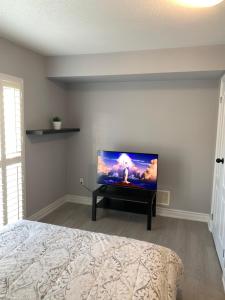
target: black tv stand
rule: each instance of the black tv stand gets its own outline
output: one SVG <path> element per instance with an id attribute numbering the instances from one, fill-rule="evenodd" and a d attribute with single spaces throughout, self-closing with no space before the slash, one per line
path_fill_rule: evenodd
<path id="1" fill-rule="evenodd" d="M 105 208 L 127 211 L 138 213 L 147 214 L 147 230 L 151 230 L 151 226 L 152 216 L 156 216 L 156 191 L 128 188 L 123 187 L 102 185 L 98 188 L 92 193 L 92 220 L 96 222 L 96 211 L 98 207 Z M 100 202 L 97 203 L 97 197 L 103 197 Z"/>

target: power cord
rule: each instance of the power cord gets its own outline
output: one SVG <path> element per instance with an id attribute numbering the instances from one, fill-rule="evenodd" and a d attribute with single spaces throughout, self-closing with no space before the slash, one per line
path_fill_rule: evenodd
<path id="1" fill-rule="evenodd" d="M 85 183 L 80 183 L 82 187 L 91 193 L 94 192 L 92 190 L 85 185 L 83 184 Z"/>

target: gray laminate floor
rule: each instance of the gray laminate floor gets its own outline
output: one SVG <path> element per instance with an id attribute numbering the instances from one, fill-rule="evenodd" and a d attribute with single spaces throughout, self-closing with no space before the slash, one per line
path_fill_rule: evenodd
<path id="1" fill-rule="evenodd" d="M 141 215 L 122 212 L 98 209 L 97 222 L 92 222 L 90 218 L 91 214 L 91 206 L 67 203 L 44 218 L 42 222 L 50 223 L 75 228 L 129 237 L 137 239 L 151 242 L 171 248 L 180 256 L 183 262 L 185 270 L 184 278 L 179 290 L 177 299 L 182 300 L 220 300 L 225 299 L 221 278 L 222 274 L 216 254 L 211 234 L 208 230 L 207 224 L 205 223 L 182 220 L 157 216 L 153 221 L 152 231 L 147 231 L 145 216 Z"/>

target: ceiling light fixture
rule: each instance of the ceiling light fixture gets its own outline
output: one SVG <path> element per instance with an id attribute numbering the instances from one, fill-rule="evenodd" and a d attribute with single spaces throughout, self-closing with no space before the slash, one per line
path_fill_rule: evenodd
<path id="1" fill-rule="evenodd" d="M 224 1 L 225 0 L 177 0 L 176 2 L 184 6 L 193 7 L 211 7 L 216 5 Z"/>

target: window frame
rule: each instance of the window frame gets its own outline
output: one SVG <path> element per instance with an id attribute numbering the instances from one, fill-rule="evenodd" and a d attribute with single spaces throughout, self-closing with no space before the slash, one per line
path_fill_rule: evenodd
<path id="1" fill-rule="evenodd" d="M 26 218 L 27 216 L 26 188 L 25 165 L 25 146 L 24 113 L 24 83 L 22 78 L 17 77 L 1 73 L 0 72 L 0 155 L 0 167 L 2 171 L 2 186 L 3 208 L 3 225 L 8 223 L 6 221 L 7 211 L 7 185 L 6 170 L 7 166 L 21 162 L 22 182 L 23 200 L 22 207 L 23 205 L 22 212 L 22 218 Z M 20 119 L 21 133 L 21 156 L 13 158 L 6 158 L 5 151 L 5 135 L 4 118 L 3 95 L 3 89 L 4 83 L 10 87 L 12 87 L 20 89 L 20 113 L 21 121 Z"/>

